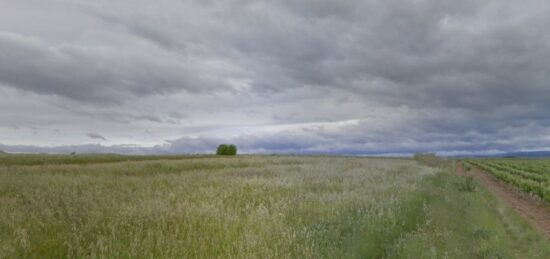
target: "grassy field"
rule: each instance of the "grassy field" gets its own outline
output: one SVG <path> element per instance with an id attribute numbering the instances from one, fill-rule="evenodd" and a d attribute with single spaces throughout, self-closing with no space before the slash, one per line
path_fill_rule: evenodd
<path id="1" fill-rule="evenodd" d="M 476 165 L 485 171 L 490 173 L 499 179 L 510 184 L 517 187 L 524 192 L 530 193 L 539 197 L 549 204 L 550 202 L 550 159 L 473 159 L 465 161 L 468 166 Z"/>
<path id="2" fill-rule="evenodd" d="M 163 160 L 172 160 L 195 159 L 211 157 L 207 155 L 177 156 L 171 155 L 173 156 L 129 156 L 113 154 L 74 155 L 54 155 L 32 154 L 21 154 L 13 155 L 0 153 L 0 165 L 7 166 L 36 165 L 75 164 L 89 164 L 108 163 L 130 161 L 140 161 Z"/>
<path id="3" fill-rule="evenodd" d="M 550 244 L 508 208 L 478 186 L 474 191 L 465 189 L 466 180 L 443 168 L 436 169 L 418 164 L 415 160 L 371 158 L 273 156 L 201 157 L 46 156 L 42 155 L 26 156 L 1 155 L 0 161 L 0 258 L 55 258 L 78 257 L 107 258 L 447 258 L 550 258 Z"/>

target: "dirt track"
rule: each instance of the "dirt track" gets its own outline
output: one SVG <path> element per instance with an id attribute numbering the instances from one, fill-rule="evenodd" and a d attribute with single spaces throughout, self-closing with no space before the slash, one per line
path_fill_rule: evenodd
<path id="1" fill-rule="evenodd" d="M 457 174 L 462 175 L 471 175 L 481 183 L 485 188 L 498 197 L 514 209 L 523 217 L 536 228 L 541 230 L 550 241 L 550 207 L 545 204 L 541 201 L 535 199 L 524 193 L 522 193 L 515 188 L 498 180 L 491 175 L 483 171 L 476 167 L 472 168 L 471 172 L 466 172 L 461 162 L 456 164 L 456 170 Z"/>

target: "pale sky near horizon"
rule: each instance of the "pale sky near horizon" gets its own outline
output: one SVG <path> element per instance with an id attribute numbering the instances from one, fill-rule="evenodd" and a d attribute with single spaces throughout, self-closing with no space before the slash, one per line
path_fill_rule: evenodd
<path id="1" fill-rule="evenodd" d="M 432 151 L 444 154 L 479 154 L 525 150 L 549 150 L 550 144 L 550 2 L 542 0 L 510 0 L 466 1 L 440 0 L 332 1 L 318 0 L 232 1 L 122 0 L 1 0 L 0 8 L 0 149 L 15 152 L 62 152 L 191 153 L 211 152 L 220 143 L 235 143 L 245 153 L 401 154 Z"/>

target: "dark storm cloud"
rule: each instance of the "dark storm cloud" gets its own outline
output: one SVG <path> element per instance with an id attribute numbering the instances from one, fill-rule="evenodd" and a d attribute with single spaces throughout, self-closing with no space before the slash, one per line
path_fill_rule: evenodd
<path id="1" fill-rule="evenodd" d="M 222 141 L 236 142 L 247 152 L 340 153 L 404 153 L 418 151 L 465 152 L 549 148 L 550 104 L 550 4 L 543 0 L 513 1 L 390 0 L 386 1 L 289 1 L 165 1 L 161 3 L 141 1 L 72 1 L 59 1 L 78 17 L 86 18 L 86 31 L 73 40 L 45 37 L 46 33 L 31 33 L 26 29 L 0 32 L 0 83 L 6 87 L 44 95 L 60 96 L 55 105 L 95 120 L 136 126 L 141 122 L 150 122 L 159 127 L 168 124 L 205 129 L 192 135 L 202 137 L 169 137 L 176 140 L 140 152 L 176 153 L 181 152 L 206 152 Z M 73 107 L 75 102 L 89 105 L 85 111 Z M 258 127 L 251 129 L 249 125 L 272 125 L 276 130 Z M 340 125 L 335 123 L 351 120 L 360 122 Z M 105 104 L 116 105 L 117 109 L 104 109 Z M 241 121 L 246 130 L 239 129 L 236 121 Z M 314 124 L 297 127 L 291 125 Z"/>
<path id="2" fill-rule="evenodd" d="M 139 15 L 108 20 L 126 26 L 131 33 L 150 40 L 167 49 L 179 46 L 187 52 L 199 46 L 206 49 L 205 58 L 229 59 L 238 66 L 246 69 L 256 92 L 279 91 L 294 87 L 313 86 L 346 89 L 360 95 L 368 102 L 379 102 L 383 105 L 407 105 L 423 108 L 427 106 L 444 107 L 462 107 L 485 111 L 508 104 L 545 104 L 550 91 L 547 86 L 549 70 L 548 61 L 550 50 L 546 25 L 550 21 L 544 1 L 531 1 L 522 5 L 515 3 L 500 3 L 496 1 L 369 1 L 336 3 L 332 1 L 229 1 L 229 3 L 212 3 L 193 5 L 208 23 L 171 19 L 174 13 L 168 12 L 166 17 L 150 17 L 144 23 Z M 192 28 L 187 32 L 181 32 L 181 28 Z"/>
<path id="3" fill-rule="evenodd" d="M 88 133 L 85 135 L 92 139 L 106 140 L 106 138 L 99 134 L 95 133 Z"/>

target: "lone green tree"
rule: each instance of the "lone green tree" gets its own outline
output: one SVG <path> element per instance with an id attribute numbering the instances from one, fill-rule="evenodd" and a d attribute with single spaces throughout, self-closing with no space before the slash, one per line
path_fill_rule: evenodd
<path id="1" fill-rule="evenodd" d="M 237 148 L 235 145 L 231 144 L 222 144 L 218 146 L 216 153 L 218 155 L 236 155 L 237 153 Z"/>

